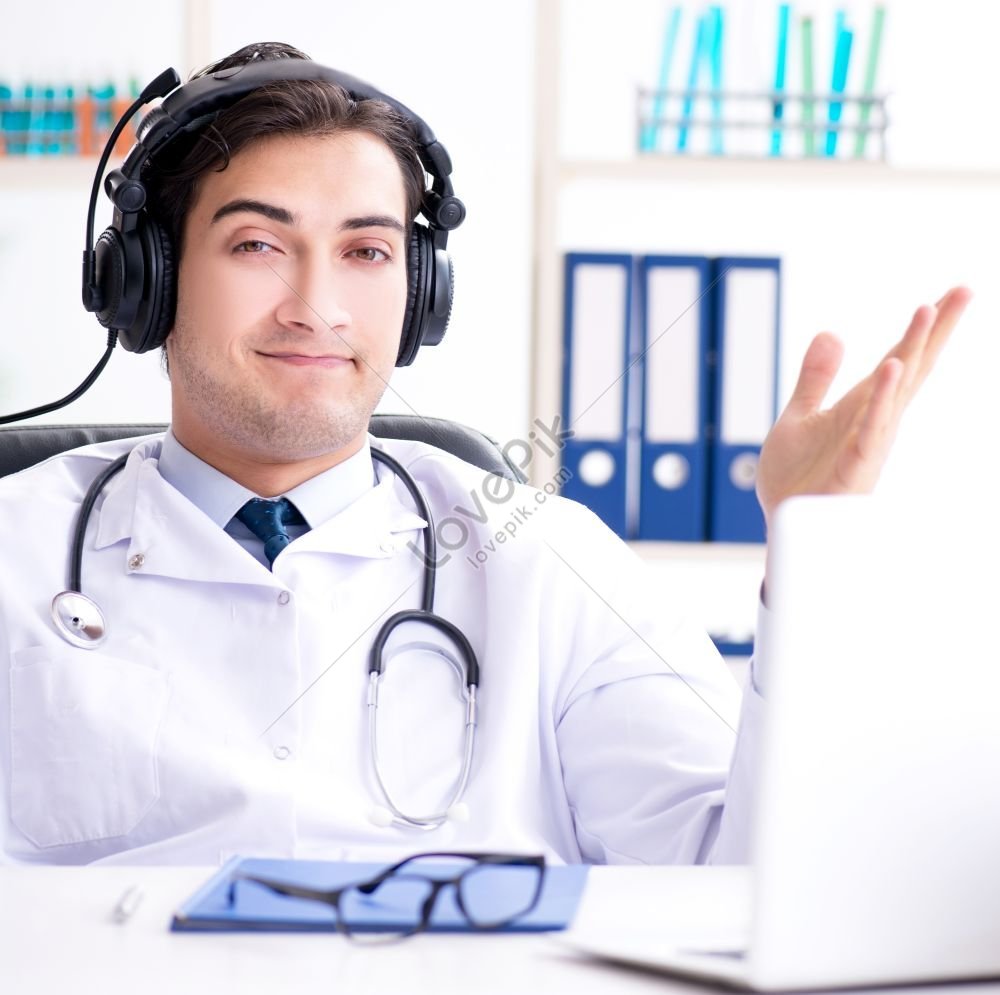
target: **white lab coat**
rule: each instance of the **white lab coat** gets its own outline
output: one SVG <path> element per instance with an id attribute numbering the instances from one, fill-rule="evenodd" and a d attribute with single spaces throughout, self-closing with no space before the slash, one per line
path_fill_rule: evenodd
<path id="1" fill-rule="evenodd" d="M 235 854 L 342 859 L 385 859 L 422 850 L 467 848 L 536 851 L 560 861 L 688 862 L 745 858 L 749 795 L 748 770 L 762 710 L 758 695 L 748 691 L 725 819 L 720 818 L 740 712 L 740 693 L 706 635 L 676 616 L 645 578 L 642 562 L 585 507 L 527 486 L 507 485 L 454 457 L 422 443 L 371 440 L 403 463 L 420 485 L 437 523 L 440 547 L 435 609 L 465 632 L 481 662 L 480 719 L 467 801 L 469 817 L 429 831 L 373 824 L 372 811 L 381 800 L 372 772 L 367 723 L 367 659 L 373 636 L 390 614 L 420 605 L 422 561 L 407 545 L 419 545 L 422 523 L 402 483 L 378 463 L 379 484 L 335 517 L 288 545 L 269 572 L 159 475 L 160 436 L 85 447 L 0 482 L 0 852 L 6 861 L 213 863 Z M 444 804 L 459 770 L 465 714 L 459 678 L 433 649 L 442 640 L 431 628 L 416 623 L 393 636 L 379 713 L 379 753 L 386 782 L 402 809 L 420 814 Z M 81 498 L 98 471 L 135 444 L 127 464 L 95 506 L 85 549 L 81 585 L 108 616 L 109 637 L 96 651 L 73 647 L 57 633 L 48 610 L 53 595 L 66 587 L 69 550 Z"/>

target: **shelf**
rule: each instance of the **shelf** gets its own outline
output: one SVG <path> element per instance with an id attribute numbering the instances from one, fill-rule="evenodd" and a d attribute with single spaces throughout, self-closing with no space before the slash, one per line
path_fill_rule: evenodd
<path id="1" fill-rule="evenodd" d="M 789 183 L 883 185 L 941 183 L 1000 187 L 1000 169 L 961 169 L 897 166 L 875 161 L 828 160 L 820 158 L 810 159 L 656 155 L 648 154 L 629 159 L 563 159 L 558 163 L 557 172 L 559 182 L 596 179 L 633 180 L 687 179 L 708 182 L 732 183 L 737 177 L 742 181 L 759 181 L 785 185 Z"/>

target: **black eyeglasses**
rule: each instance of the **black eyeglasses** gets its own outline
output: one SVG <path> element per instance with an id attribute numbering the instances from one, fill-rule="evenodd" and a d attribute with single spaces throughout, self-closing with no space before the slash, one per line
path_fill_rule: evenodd
<path id="1" fill-rule="evenodd" d="M 338 931 L 354 941 L 385 942 L 402 939 L 429 929 L 439 897 L 450 887 L 454 905 L 440 909 L 442 919 L 478 930 L 501 929 L 530 913 L 536 907 L 542 890 L 545 868 L 544 856 L 485 853 L 444 852 L 413 855 L 387 868 L 373 878 L 329 891 L 247 874 L 236 874 L 232 887 L 241 881 L 254 883 L 281 895 L 323 903 L 334 909 L 334 925 Z"/>

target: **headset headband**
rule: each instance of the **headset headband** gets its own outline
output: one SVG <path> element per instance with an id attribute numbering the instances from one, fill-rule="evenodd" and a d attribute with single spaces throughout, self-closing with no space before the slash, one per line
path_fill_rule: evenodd
<path id="1" fill-rule="evenodd" d="M 360 79 L 309 60 L 284 58 L 254 61 L 200 77 L 173 89 L 160 104 L 143 118 L 137 132 L 137 140 L 114 180 L 109 176 L 113 189 L 125 182 L 138 180 L 144 166 L 174 140 L 187 133 L 200 130 L 220 112 L 254 90 L 273 82 L 301 80 L 318 80 L 341 86 L 355 100 L 379 100 L 393 107 L 414 129 L 420 162 L 432 179 L 431 191 L 425 191 L 421 211 L 432 229 L 447 232 L 459 226 L 466 215 L 461 202 L 456 200 L 450 178 L 452 167 L 450 156 L 426 122 L 403 104 Z M 444 248 L 447 240 L 434 239 L 437 248 Z M 112 194 L 117 207 L 119 199 Z"/>
<path id="2" fill-rule="evenodd" d="M 176 289 L 172 247 L 168 234 L 147 211 L 147 190 L 142 175 L 177 138 L 202 131 L 221 113 L 243 97 L 271 83 L 291 81 L 321 81 L 341 88 L 356 101 L 377 100 L 391 106 L 409 126 L 420 165 L 432 181 L 429 190 L 424 179 L 419 212 L 428 224 L 413 224 L 407 256 L 408 294 L 398 365 L 409 365 L 421 344 L 437 345 L 442 339 L 450 313 L 453 290 L 452 264 L 446 250 L 448 233 L 464 221 L 466 207 L 453 193 L 450 157 L 427 124 L 406 106 L 359 79 L 309 60 L 289 58 L 254 59 L 243 65 L 213 71 L 182 84 L 175 69 L 165 70 L 145 88 L 113 129 L 100 160 L 92 189 L 83 259 L 83 304 L 106 327 L 118 330 L 125 349 L 142 353 L 163 343 L 173 318 Z M 113 223 L 94 246 L 94 217 L 101 176 L 119 135 L 138 108 L 156 97 L 163 101 L 144 116 L 137 129 L 137 141 L 121 166 L 104 176 L 104 187 L 115 208 Z"/>

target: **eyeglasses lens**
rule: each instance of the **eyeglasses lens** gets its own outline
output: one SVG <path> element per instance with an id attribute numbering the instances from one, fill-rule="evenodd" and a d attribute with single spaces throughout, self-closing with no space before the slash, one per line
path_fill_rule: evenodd
<path id="1" fill-rule="evenodd" d="M 432 882 L 422 877 L 409 875 L 397 875 L 385 880 L 372 894 L 366 894 L 356 888 L 349 889 L 342 894 L 339 903 L 340 919 L 338 927 L 354 939 L 364 942 L 388 942 L 411 934 L 419 929 L 423 922 L 423 908 L 433 889 Z"/>
<path id="2" fill-rule="evenodd" d="M 460 884 L 461 900 L 466 913 L 473 924 L 481 928 L 495 927 L 519 918 L 529 911 L 535 902 L 540 884 L 541 868 L 514 864 L 494 864 L 484 863 L 474 868 L 463 877 Z"/>

